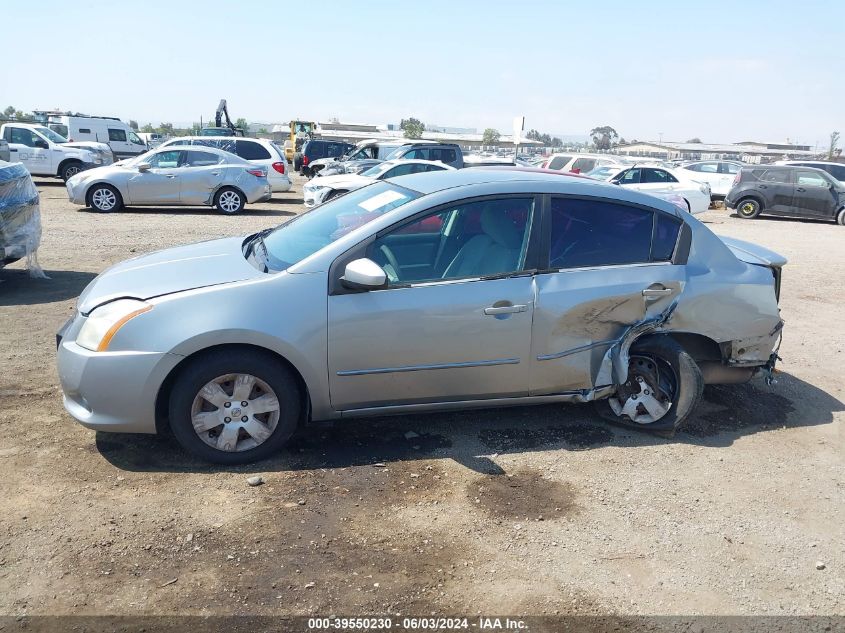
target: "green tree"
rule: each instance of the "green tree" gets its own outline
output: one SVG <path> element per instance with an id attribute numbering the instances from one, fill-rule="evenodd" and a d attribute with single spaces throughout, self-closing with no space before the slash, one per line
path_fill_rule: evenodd
<path id="1" fill-rule="evenodd" d="M 141 127 L 140 131 L 146 133 L 153 133 L 155 130 L 151 123 L 148 123 Z"/>
<path id="2" fill-rule="evenodd" d="M 249 124 L 246 119 L 241 117 L 236 120 L 234 124 L 236 128 L 241 128 L 247 135 L 249 131 Z"/>
<path id="3" fill-rule="evenodd" d="M 3 113 L 7 118 L 12 116 L 16 111 L 16 109 L 12 106 L 7 106 L 3 112 Z"/>
<path id="4" fill-rule="evenodd" d="M 404 137 L 411 139 L 417 139 L 421 138 L 423 133 L 425 130 L 425 125 L 419 120 L 411 116 L 410 118 L 401 120 L 400 127 L 404 132 Z"/>
<path id="5" fill-rule="evenodd" d="M 139 129 L 138 122 L 134 120 L 129 120 L 129 127 L 136 131 Z"/>
<path id="6" fill-rule="evenodd" d="M 199 135 L 201 131 L 202 127 L 200 123 L 198 122 L 193 122 L 192 124 L 191 131 L 191 135 Z"/>
<path id="7" fill-rule="evenodd" d="M 262 127 L 258 129 L 258 134 L 266 135 L 269 134 L 269 133 L 266 127 Z"/>
<path id="8" fill-rule="evenodd" d="M 686 141 L 686 143 L 688 143 L 701 144 L 702 142 L 700 138 L 696 137 L 693 138 Z"/>
<path id="9" fill-rule="evenodd" d="M 830 133 L 830 141 L 828 154 L 828 158 L 831 160 L 835 157 L 841 155 L 841 150 L 838 149 L 838 145 L 840 138 L 840 134 L 837 130 Z"/>
<path id="10" fill-rule="evenodd" d="M 484 130 L 482 140 L 482 145 L 487 146 L 494 146 L 499 144 L 501 135 L 500 135 L 499 131 L 493 128 L 488 128 Z"/>
<path id="11" fill-rule="evenodd" d="M 615 129 L 609 126 L 601 126 L 592 129 L 589 133 L 597 150 L 610 150 L 617 140 L 619 136 Z"/>
<path id="12" fill-rule="evenodd" d="M 174 133 L 174 127 L 172 123 L 166 122 L 162 122 L 156 130 L 158 132 L 162 134 L 171 135 L 171 137 Z"/>
<path id="13" fill-rule="evenodd" d="M 556 148 L 562 147 L 563 143 L 561 139 L 557 137 L 553 137 L 551 145 Z"/>

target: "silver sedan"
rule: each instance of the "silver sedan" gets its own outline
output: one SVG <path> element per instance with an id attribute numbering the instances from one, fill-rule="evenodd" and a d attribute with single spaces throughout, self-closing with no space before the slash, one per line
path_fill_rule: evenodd
<path id="1" fill-rule="evenodd" d="M 520 169 L 479 168 L 425 173 L 377 182 L 347 194 L 272 230 L 170 249 L 129 260 L 102 273 L 82 292 L 75 314 L 58 333 L 58 366 L 66 410 L 86 427 L 101 431 L 154 433 L 167 424 L 185 449 L 209 461 L 232 464 L 261 459 L 282 448 L 300 424 L 312 420 L 463 408 L 594 401 L 603 416 L 623 424 L 671 435 L 695 408 L 706 383 L 739 383 L 773 370 L 782 327 L 777 300 L 784 257 L 752 244 L 717 237 L 705 225 L 667 201 L 593 180 Z"/>
<path id="2" fill-rule="evenodd" d="M 115 211 L 126 205 L 194 206 L 213 206 L 223 214 L 234 214 L 240 212 L 246 204 L 270 199 L 272 194 L 265 170 L 227 152 L 214 148 L 182 146 L 172 146 L 148 152 L 137 157 L 111 165 L 82 172 L 67 180 L 66 187 L 71 203 L 87 206 L 101 212 Z"/>

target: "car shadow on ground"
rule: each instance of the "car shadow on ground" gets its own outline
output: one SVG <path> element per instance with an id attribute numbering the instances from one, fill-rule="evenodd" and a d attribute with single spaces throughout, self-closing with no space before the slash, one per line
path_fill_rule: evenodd
<path id="1" fill-rule="evenodd" d="M 671 443 L 682 443 L 714 448 L 727 447 L 743 436 L 785 428 L 798 428 L 832 423 L 834 412 L 845 410 L 844 404 L 826 392 L 789 374 L 779 373 L 777 385 L 767 386 L 760 378 L 744 385 L 708 386 L 700 405 L 683 430 L 670 439 L 603 421 L 591 405 L 549 405 L 355 419 L 341 422 L 312 424 L 299 432 L 281 454 L 257 464 L 233 467 L 211 465 L 195 459 L 183 452 L 171 436 L 128 435 L 97 433 L 96 448 L 112 465 L 127 471 L 196 472 L 228 471 L 245 473 L 340 468 L 417 460 L 450 458 L 481 474 L 501 474 L 505 471 L 494 462 L 495 455 L 558 450 L 583 451 L 607 446 L 632 447 Z"/>
<path id="2" fill-rule="evenodd" d="M 767 222 L 767 221 L 779 223 L 795 223 L 795 222 L 812 225 L 835 225 L 834 218 L 825 219 L 821 218 L 793 217 L 766 215 L 761 215 L 749 221 L 758 222 Z M 740 219 L 746 219 L 731 211 L 730 217 Z"/>
<path id="3" fill-rule="evenodd" d="M 201 207 L 179 206 L 171 207 L 129 206 L 113 213 L 120 214 L 153 215 L 175 215 L 218 216 L 224 215 L 210 207 Z M 295 212 L 286 210 L 264 209 L 257 209 L 250 205 L 246 205 L 239 215 L 261 217 L 296 216 Z M 76 212 L 98 215 L 108 215 L 87 207 L 80 207 Z"/>
<path id="4" fill-rule="evenodd" d="M 97 273 L 59 270 L 43 270 L 49 279 L 31 278 L 27 270 L 18 268 L 0 270 L 0 306 L 32 305 L 55 302 L 77 297 L 92 279 L 96 278 Z"/>

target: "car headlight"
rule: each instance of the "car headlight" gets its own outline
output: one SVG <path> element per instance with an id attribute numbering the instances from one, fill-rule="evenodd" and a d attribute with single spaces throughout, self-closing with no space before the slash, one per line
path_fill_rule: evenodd
<path id="1" fill-rule="evenodd" d="M 123 325 L 136 316 L 148 311 L 152 310 L 153 306 L 143 301 L 132 299 L 119 299 L 96 308 L 89 314 L 76 339 L 76 343 L 82 347 L 91 351 L 106 351 L 113 337 Z"/>

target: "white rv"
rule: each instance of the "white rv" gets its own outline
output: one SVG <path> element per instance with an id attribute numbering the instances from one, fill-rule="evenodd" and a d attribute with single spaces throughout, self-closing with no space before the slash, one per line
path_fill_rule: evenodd
<path id="1" fill-rule="evenodd" d="M 48 127 L 52 130 L 71 141 L 94 141 L 108 144 L 117 160 L 140 155 L 148 150 L 147 144 L 140 138 L 136 132 L 125 123 L 117 118 L 106 117 L 57 115 L 50 115 L 48 119 Z"/>

